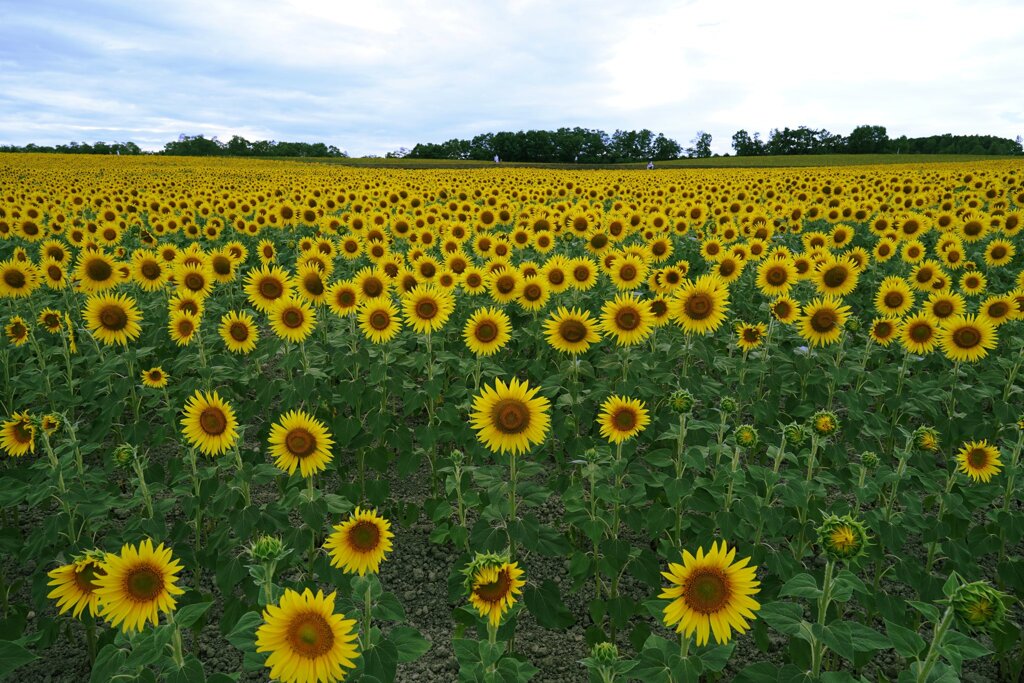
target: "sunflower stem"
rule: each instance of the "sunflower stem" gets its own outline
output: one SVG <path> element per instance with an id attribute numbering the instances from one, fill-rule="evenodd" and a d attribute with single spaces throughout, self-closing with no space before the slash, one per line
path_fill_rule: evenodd
<path id="1" fill-rule="evenodd" d="M 762 511 L 759 517 L 758 529 L 755 536 L 754 546 L 759 545 L 763 529 L 765 514 L 771 503 L 776 480 L 773 477 L 772 481 L 766 484 L 766 491 L 762 503 Z M 783 429 L 781 441 L 773 463 L 773 474 L 777 476 L 785 453 L 787 438 L 785 429 Z"/>
<path id="2" fill-rule="evenodd" d="M 947 406 L 947 418 L 952 419 L 955 409 L 960 362 L 959 360 L 955 362 L 952 374 L 952 381 L 950 384 L 950 391 Z"/>
<path id="3" fill-rule="evenodd" d="M 1004 495 L 1002 508 L 1004 512 L 1008 511 L 1012 496 L 1014 492 L 1014 482 L 1020 455 L 1024 446 L 1024 429 L 1021 429 L 1018 439 L 1011 457 L 1010 463 L 1007 469 L 1007 483 Z"/>
<path id="4" fill-rule="evenodd" d="M 132 466 L 138 480 L 139 491 L 144 503 L 148 518 L 152 519 L 153 515 L 152 497 L 146 482 L 143 469 L 137 452 L 134 452 L 132 458 Z"/>
<path id="5" fill-rule="evenodd" d="M 925 659 L 922 663 L 916 679 L 917 683 L 924 683 L 927 681 L 932 669 L 937 661 L 942 641 L 952 622 L 954 614 L 954 609 L 951 604 L 946 610 L 941 620 L 937 625 L 933 635 L 932 641 Z"/>
<path id="6" fill-rule="evenodd" d="M 858 374 L 858 378 L 855 387 L 855 392 L 859 392 L 863 386 L 866 376 L 865 372 L 873 342 L 872 337 L 868 335 L 862 358 L 862 362 Z"/>
<path id="7" fill-rule="evenodd" d="M 249 480 L 244 476 L 244 465 L 240 453 L 240 449 L 237 440 L 233 447 L 236 465 L 241 482 L 240 486 L 246 508 L 251 507 L 251 492 Z"/>
<path id="8" fill-rule="evenodd" d="M 85 634 L 87 654 L 89 659 L 90 667 L 95 661 L 97 650 L 97 642 L 95 624 L 95 617 L 90 614 L 85 620 Z"/>
<path id="9" fill-rule="evenodd" d="M 684 661 L 688 656 L 688 652 L 691 639 L 684 633 L 680 631 L 680 656 Z"/>
<path id="10" fill-rule="evenodd" d="M 825 626 L 827 611 L 831 601 L 834 566 L 834 562 L 830 559 L 826 564 L 825 573 L 822 584 L 822 591 L 818 601 L 818 609 L 817 622 L 821 627 Z M 825 643 L 815 637 L 812 647 L 812 677 L 816 679 L 820 676 L 822 661 L 825 650 Z"/>
<path id="11" fill-rule="evenodd" d="M 126 354 L 127 374 L 126 380 L 130 389 L 131 400 L 134 423 L 138 427 L 140 420 L 140 407 L 136 391 L 135 382 L 136 383 L 133 357 L 134 351 Z"/>
<path id="12" fill-rule="evenodd" d="M 682 479 L 686 466 L 684 459 L 686 433 L 687 429 L 686 422 L 686 413 L 680 413 L 679 420 L 679 433 L 677 439 L 677 448 L 675 468 L 676 480 Z M 681 531 L 683 511 L 683 501 L 679 500 L 676 505 L 675 514 L 675 534 L 674 539 L 677 546 L 681 546 Z"/>
<path id="13" fill-rule="evenodd" d="M 905 472 L 907 462 L 910 451 L 906 450 L 901 454 L 896 471 L 896 477 L 893 482 L 891 490 L 884 511 L 884 517 L 887 522 L 891 521 L 893 509 L 898 490 L 898 485 Z"/>
<path id="14" fill-rule="evenodd" d="M 509 558 L 514 560 L 515 554 L 515 542 L 511 527 L 515 524 L 517 513 L 516 497 L 517 475 L 517 457 L 513 451 L 510 455 L 510 474 L 509 505 L 510 513 L 506 528 L 509 538 Z"/>
<path id="15" fill-rule="evenodd" d="M 168 621 L 173 630 L 172 635 L 172 658 L 179 671 L 184 668 L 183 646 L 180 626 L 174 620 L 173 612 L 168 612 Z"/>
<path id="16" fill-rule="evenodd" d="M 202 507 L 200 495 L 200 482 L 198 474 L 197 459 L 196 449 L 191 447 L 188 450 L 193 486 L 193 491 L 195 510 L 194 516 L 195 526 L 195 550 L 197 557 L 201 547 L 202 513 Z M 197 560 L 196 567 L 196 585 L 199 585 L 198 575 L 199 571 L 199 564 Z"/>
<path id="17" fill-rule="evenodd" d="M 935 522 L 936 527 L 940 526 L 942 517 L 945 511 L 946 499 L 949 495 L 956 479 L 956 472 L 954 469 L 948 476 L 944 492 L 940 500 Z M 930 575 L 938 545 L 938 539 L 930 543 L 928 550 L 926 564 L 926 575 Z"/>
<path id="18" fill-rule="evenodd" d="M 372 632 L 372 581 L 367 580 L 364 598 L 364 608 L 363 639 L 362 643 L 364 652 L 370 649 L 372 642 L 371 636 Z"/>

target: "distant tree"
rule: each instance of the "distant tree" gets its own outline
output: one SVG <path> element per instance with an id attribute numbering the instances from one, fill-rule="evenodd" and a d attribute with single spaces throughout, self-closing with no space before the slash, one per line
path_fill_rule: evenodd
<path id="1" fill-rule="evenodd" d="M 686 150 L 688 158 L 709 158 L 712 156 L 711 147 L 712 138 L 711 134 L 704 131 L 698 131 L 697 135 L 691 142 L 693 146 Z"/>
<path id="2" fill-rule="evenodd" d="M 890 143 L 885 126 L 874 125 L 862 125 L 854 128 L 847 139 L 847 152 L 856 154 L 883 153 L 887 151 Z"/>
<path id="3" fill-rule="evenodd" d="M 404 147 L 400 147 L 399 149 L 391 152 L 386 153 L 385 158 L 401 159 L 409 155 L 409 150 Z"/>
<path id="4" fill-rule="evenodd" d="M 764 144 L 760 139 L 760 134 L 755 132 L 752 138 L 746 130 L 741 129 L 732 136 L 732 146 L 737 156 L 758 156 L 763 155 L 765 151 Z"/>

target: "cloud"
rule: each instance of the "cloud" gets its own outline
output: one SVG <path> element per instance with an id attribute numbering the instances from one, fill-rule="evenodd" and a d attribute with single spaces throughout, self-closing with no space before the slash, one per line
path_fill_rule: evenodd
<path id="1" fill-rule="evenodd" d="M 340 3 L 323 0 L 243 0 L 155 2 L 46 0 L 30 3 L 0 0 L 0 143 L 54 143 L 77 139 L 133 140 L 152 150 L 181 133 L 329 142 L 356 154 L 387 152 L 396 147 L 493 131 L 580 125 L 608 130 L 646 127 L 687 143 L 699 128 L 713 133 L 715 150 L 728 151 L 731 134 L 739 128 L 766 133 L 773 127 L 807 125 L 843 133 L 864 122 L 887 125 L 891 134 L 988 133 L 1012 137 L 1021 134 L 1024 94 L 1013 86 L 1024 58 L 1024 4 L 936 0 L 923 12 L 915 1 L 869 0 L 840 9 L 807 0 L 773 3 L 708 0 L 632 3 L 510 1 L 505 3 L 398 1 Z"/>

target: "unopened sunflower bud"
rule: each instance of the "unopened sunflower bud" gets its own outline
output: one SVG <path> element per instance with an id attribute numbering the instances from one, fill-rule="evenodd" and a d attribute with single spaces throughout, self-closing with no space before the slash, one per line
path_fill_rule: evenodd
<path id="1" fill-rule="evenodd" d="M 750 449 L 756 446 L 758 442 L 758 435 L 756 429 L 750 425 L 743 425 L 736 429 L 735 438 L 736 442 L 739 446 Z"/>
<path id="2" fill-rule="evenodd" d="M 840 516 L 828 515 L 818 529 L 819 541 L 826 554 L 833 561 L 850 561 L 862 555 L 869 544 L 869 540 L 867 531 L 862 523 L 849 515 Z"/>
<path id="3" fill-rule="evenodd" d="M 671 396 L 669 402 L 672 409 L 679 414 L 685 414 L 690 412 L 694 406 L 695 400 L 691 392 L 685 389 L 681 389 L 674 392 Z"/>
<path id="4" fill-rule="evenodd" d="M 129 444 L 121 444 L 114 448 L 113 453 L 114 460 L 119 467 L 129 467 L 133 462 L 135 455 L 135 448 Z"/>
<path id="5" fill-rule="evenodd" d="M 978 581 L 961 585 L 954 593 L 952 599 L 952 604 L 958 617 L 973 630 L 989 630 L 1000 625 L 1006 619 L 1006 604 L 1008 596 L 983 581 Z"/>
<path id="6" fill-rule="evenodd" d="M 1021 415 L 1016 423 L 1017 428 L 1020 430 L 1024 431 L 1024 415 Z"/>
<path id="7" fill-rule="evenodd" d="M 819 437 L 827 437 L 835 433 L 839 428 L 839 420 L 833 411 L 817 411 L 812 417 L 811 422 L 811 428 Z"/>
<path id="8" fill-rule="evenodd" d="M 872 471 L 878 468 L 880 461 L 878 455 L 872 451 L 865 451 L 860 456 L 861 464 L 867 469 Z"/>
<path id="9" fill-rule="evenodd" d="M 808 434 L 804 426 L 797 423 L 792 423 L 784 427 L 784 432 L 787 442 L 794 446 L 799 447 L 806 441 Z"/>
<path id="10" fill-rule="evenodd" d="M 861 328 L 861 323 L 859 319 L 854 317 L 850 317 L 846 322 L 844 326 L 848 331 L 855 332 L 859 331 Z"/>
<path id="11" fill-rule="evenodd" d="M 465 459 L 464 453 L 458 449 L 453 449 L 450 455 L 451 461 L 456 465 L 462 465 Z"/>
<path id="12" fill-rule="evenodd" d="M 739 407 L 735 398 L 730 396 L 724 396 L 720 402 L 720 409 L 723 414 L 731 414 L 736 412 Z"/>
<path id="13" fill-rule="evenodd" d="M 285 547 L 283 541 L 278 537 L 270 535 L 262 535 L 254 540 L 247 549 L 248 553 L 253 560 L 260 563 L 279 560 L 284 553 Z"/>
<path id="14" fill-rule="evenodd" d="M 923 426 L 916 428 L 913 434 L 913 444 L 917 449 L 928 452 L 936 452 L 939 448 L 939 442 L 938 433 L 934 428 Z"/>
<path id="15" fill-rule="evenodd" d="M 599 666 L 611 666 L 619 659 L 619 653 L 615 644 L 608 642 L 602 642 L 594 645 L 591 651 L 591 656 Z"/>

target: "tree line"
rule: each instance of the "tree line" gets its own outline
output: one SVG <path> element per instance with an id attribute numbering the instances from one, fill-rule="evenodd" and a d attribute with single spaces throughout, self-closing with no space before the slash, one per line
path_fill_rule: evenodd
<path id="1" fill-rule="evenodd" d="M 291 157 L 348 157 L 347 153 L 335 146 L 319 142 L 314 143 L 265 140 L 251 141 L 235 134 L 228 142 L 222 142 L 215 137 L 207 138 L 202 135 L 181 135 L 176 141 L 167 142 L 158 154 L 174 156 Z M 53 146 L 38 145 L 31 143 L 23 146 L 0 145 L 0 152 L 38 153 L 103 154 L 137 155 L 146 153 L 135 142 L 96 142 L 92 144 L 85 142 L 72 142 Z"/>
<path id="2" fill-rule="evenodd" d="M 732 147 L 737 156 L 841 154 L 963 154 L 986 155 L 1020 155 L 1024 150 L 1020 136 L 1015 140 L 988 135 L 957 135 L 947 134 L 913 138 L 905 136 L 890 138 L 885 127 L 876 125 L 864 125 L 856 127 L 848 136 L 832 133 L 824 129 L 818 130 L 802 126 L 795 128 L 772 129 L 767 140 L 761 140 L 759 133 L 750 134 L 745 130 L 737 131 L 732 137 Z"/>

